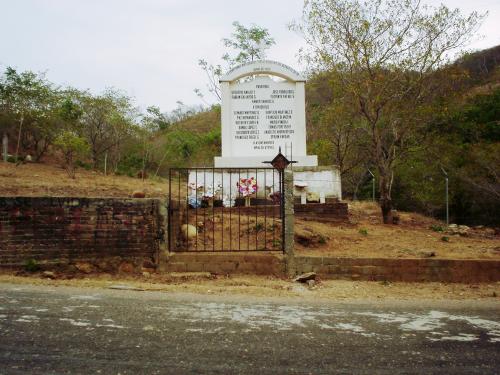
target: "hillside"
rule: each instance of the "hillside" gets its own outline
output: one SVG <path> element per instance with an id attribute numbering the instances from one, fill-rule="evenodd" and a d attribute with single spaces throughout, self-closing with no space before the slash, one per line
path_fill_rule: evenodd
<path id="1" fill-rule="evenodd" d="M 203 134 L 212 131 L 216 128 L 220 127 L 220 107 L 216 106 L 211 109 L 203 112 L 197 113 L 182 120 L 172 125 L 171 130 L 178 130 L 180 129 L 195 133 L 196 134 Z"/>
<path id="2" fill-rule="evenodd" d="M 0 196 L 49 196 L 62 197 L 66 196 L 73 197 L 130 197 L 134 191 L 144 191 L 147 197 L 166 197 L 168 185 L 166 181 L 159 178 L 155 180 L 149 179 L 143 181 L 138 178 L 111 175 L 106 177 L 100 172 L 78 169 L 74 180 L 69 178 L 63 168 L 54 165 L 33 163 L 22 164 L 18 166 L 11 163 L 0 162 Z"/>

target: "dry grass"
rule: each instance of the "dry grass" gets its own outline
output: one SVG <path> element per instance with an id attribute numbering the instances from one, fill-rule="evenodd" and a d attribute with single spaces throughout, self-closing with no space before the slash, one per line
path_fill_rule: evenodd
<path id="1" fill-rule="evenodd" d="M 149 179 L 143 181 L 138 178 L 133 178 L 126 176 L 117 176 L 111 175 L 105 176 L 101 173 L 78 168 L 75 179 L 69 178 L 63 168 L 54 165 L 30 163 L 17 166 L 11 163 L 0 162 L 0 196 L 48 196 L 101 197 L 129 197 L 135 190 L 144 191 L 147 197 L 166 197 L 168 186 L 167 182 L 159 178 L 155 180 Z"/>
<path id="2" fill-rule="evenodd" d="M 428 257 L 432 252 L 436 258 L 473 259 L 500 259 L 500 237 L 489 234 L 485 229 L 471 230 L 471 234 L 466 237 L 452 235 L 432 230 L 431 226 L 435 225 L 445 227 L 443 223 L 416 213 L 400 212 L 401 223 L 397 225 L 384 225 L 381 219 L 380 210 L 376 204 L 371 202 L 349 202 L 350 223 L 330 224 L 297 220 L 297 230 L 307 229 L 326 238 L 326 243 L 313 248 L 297 244 L 296 248 L 299 254 L 318 256 L 323 255 L 345 257 L 380 257 L 403 258 Z"/>

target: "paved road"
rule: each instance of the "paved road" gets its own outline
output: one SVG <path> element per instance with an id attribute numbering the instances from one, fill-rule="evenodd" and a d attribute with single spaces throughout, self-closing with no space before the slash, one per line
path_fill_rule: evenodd
<path id="1" fill-rule="evenodd" d="M 0 374 L 97 374 L 343 374 L 500 374 L 500 324 L 499 303 L 470 302 L 454 303 L 353 303 L 349 304 L 302 302 L 295 300 L 273 300 L 91 289 L 0 284 Z"/>

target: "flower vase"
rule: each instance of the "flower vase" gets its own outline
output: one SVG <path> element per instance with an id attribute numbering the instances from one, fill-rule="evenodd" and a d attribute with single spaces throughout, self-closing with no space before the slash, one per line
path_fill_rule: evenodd
<path id="1" fill-rule="evenodd" d="M 250 207 L 250 196 L 246 196 L 245 199 L 245 207 Z"/>

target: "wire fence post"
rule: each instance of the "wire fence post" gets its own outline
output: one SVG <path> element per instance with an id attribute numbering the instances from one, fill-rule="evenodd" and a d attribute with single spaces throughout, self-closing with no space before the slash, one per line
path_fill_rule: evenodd
<path id="1" fill-rule="evenodd" d="M 442 166 L 441 165 L 441 170 L 443 173 L 445 177 L 445 194 L 446 214 L 446 224 L 448 227 L 449 223 L 449 190 L 448 192 L 449 186 L 449 180 L 447 172 L 446 172 Z"/>
<path id="2" fill-rule="evenodd" d="M 448 193 L 449 181 L 447 176 L 445 179 L 445 181 L 446 189 L 445 187 L 446 193 L 446 224 L 448 227 L 449 223 L 449 195 Z"/>
<path id="3" fill-rule="evenodd" d="M 372 177 L 372 200 L 374 203 L 375 199 L 375 176 L 371 171 L 370 169 L 367 169 L 370 174 Z"/>

